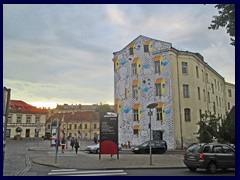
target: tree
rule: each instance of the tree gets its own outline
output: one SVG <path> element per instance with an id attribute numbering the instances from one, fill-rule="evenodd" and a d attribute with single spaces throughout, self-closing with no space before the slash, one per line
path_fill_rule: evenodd
<path id="1" fill-rule="evenodd" d="M 229 43 L 234 46 L 235 46 L 235 4 L 219 4 L 214 7 L 218 9 L 219 16 L 213 16 L 214 19 L 212 20 L 210 26 L 207 28 L 215 30 L 219 29 L 219 27 L 225 27 L 226 25 L 227 32 L 230 36 L 230 40 L 233 42 Z"/>
<path id="2" fill-rule="evenodd" d="M 196 124 L 199 125 L 198 135 L 197 137 L 200 143 L 205 142 L 203 143 L 207 143 L 214 142 L 212 141 L 218 137 L 218 126 L 220 118 L 216 118 L 215 115 L 211 115 L 203 114 L 201 116 L 201 120 Z"/>
<path id="3" fill-rule="evenodd" d="M 223 120 L 221 126 L 219 128 L 219 136 L 218 138 L 220 142 L 225 143 L 231 143 L 235 144 L 235 106 L 234 106 L 229 113 L 228 115 L 227 113 L 227 118 Z"/>
<path id="4" fill-rule="evenodd" d="M 98 112 L 100 119 L 101 120 L 105 117 L 103 116 L 107 114 L 107 112 L 112 112 L 112 111 L 109 105 L 108 104 L 104 104 L 100 103 L 100 105 L 98 105 L 97 109 L 96 107 L 96 112 Z"/>

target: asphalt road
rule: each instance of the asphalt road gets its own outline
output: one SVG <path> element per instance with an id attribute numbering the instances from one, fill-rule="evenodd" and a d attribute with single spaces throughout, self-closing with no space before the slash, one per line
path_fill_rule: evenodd
<path id="1" fill-rule="evenodd" d="M 45 151 L 28 151 L 28 147 L 35 146 L 39 146 L 43 143 L 48 143 L 41 141 L 12 141 L 7 143 L 6 150 L 6 154 L 3 172 L 4 177 L 5 176 L 59 176 L 67 175 L 74 176 L 72 175 L 78 176 L 82 175 L 87 176 L 209 176 L 205 170 L 198 170 L 194 172 L 189 171 L 187 168 L 171 169 L 122 169 L 114 170 L 116 169 L 110 170 L 89 170 L 85 171 L 78 169 L 59 169 L 52 167 L 35 164 L 30 160 L 33 158 L 45 156 L 45 157 L 50 155 Z M 215 174 L 210 176 L 235 176 L 235 170 L 229 170 L 225 172 L 219 171 Z M 127 153 L 133 153 L 130 151 L 122 151 L 121 154 Z M 96 154 L 89 154 L 89 156 L 96 156 Z"/>

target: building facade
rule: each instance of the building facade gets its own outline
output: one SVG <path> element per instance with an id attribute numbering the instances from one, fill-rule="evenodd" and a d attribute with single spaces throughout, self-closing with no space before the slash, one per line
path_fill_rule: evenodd
<path id="1" fill-rule="evenodd" d="M 22 138 L 41 138 L 46 135 L 45 134 L 45 126 L 46 120 L 48 116 L 48 110 L 46 109 L 40 109 L 30 105 L 22 101 L 18 100 L 10 100 L 9 110 L 7 127 L 6 136 L 8 138 L 13 138 L 17 135 L 18 135 Z"/>
<path id="2" fill-rule="evenodd" d="M 57 113 L 48 118 L 46 125 L 46 132 L 51 133 L 51 128 L 52 124 L 54 121 L 58 121 L 58 124 L 62 124 L 60 125 L 61 133 L 61 139 L 63 136 L 68 137 L 76 137 L 82 139 L 93 139 L 93 138 L 95 134 L 99 134 L 99 116 L 97 112 L 91 111 L 85 111 L 83 112 L 60 113 Z"/>
<path id="3" fill-rule="evenodd" d="M 228 104 L 230 108 L 235 105 L 235 85 L 225 82 L 223 77 L 207 64 L 199 53 L 194 53 L 186 51 L 180 51 L 172 47 L 171 43 L 160 41 L 143 36 L 139 36 L 124 48 L 120 51 L 114 53 L 113 64 L 114 62 L 114 87 L 115 111 L 119 116 L 119 139 L 121 144 L 130 141 L 134 146 L 150 139 L 149 119 L 147 105 L 153 103 L 157 103 L 157 107 L 153 111 L 151 123 L 152 135 L 152 139 L 163 139 L 167 141 L 169 149 L 183 148 L 194 142 L 197 142 L 196 134 L 198 130 L 197 122 L 200 120 L 200 114 L 210 113 L 220 117 L 224 117 L 228 109 Z"/>

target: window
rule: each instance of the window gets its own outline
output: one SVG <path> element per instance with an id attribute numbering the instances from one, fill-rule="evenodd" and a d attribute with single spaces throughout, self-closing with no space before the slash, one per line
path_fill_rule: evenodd
<path id="1" fill-rule="evenodd" d="M 155 84 L 156 94 L 156 96 L 161 96 L 161 84 Z"/>
<path id="2" fill-rule="evenodd" d="M 138 87 L 137 86 L 133 86 L 133 97 L 135 100 L 138 96 Z"/>
<path id="3" fill-rule="evenodd" d="M 210 103 L 210 92 L 208 92 L 208 103 Z"/>
<path id="4" fill-rule="evenodd" d="M 82 129 L 82 124 L 81 125 L 80 123 L 79 128 Z"/>
<path id="5" fill-rule="evenodd" d="M 51 129 L 51 125 L 49 123 L 47 127 L 49 129 Z"/>
<path id="6" fill-rule="evenodd" d="M 209 83 L 208 74 L 207 72 L 206 75 L 206 82 Z"/>
<path id="7" fill-rule="evenodd" d="M 228 102 L 228 110 L 230 110 L 230 102 Z"/>
<path id="8" fill-rule="evenodd" d="M 21 123 L 22 121 L 22 116 L 18 115 L 17 118 L 17 123 Z"/>
<path id="9" fill-rule="evenodd" d="M 158 74 L 156 73 L 160 74 L 160 61 L 156 61 L 154 62 L 155 70 L 155 74 Z"/>
<path id="10" fill-rule="evenodd" d="M 97 129 L 97 124 L 94 124 L 94 129 Z"/>
<path id="11" fill-rule="evenodd" d="M 215 89 L 217 89 L 217 86 L 216 79 L 214 79 L 215 85 Z"/>
<path id="12" fill-rule="evenodd" d="M 35 123 L 39 123 L 40 121 L 40 116 L 36 116 L 35 119 Z"/>
<path id="13" fill-rule="evenodd" d="M 218 107 L 218 96 L 216 96 L 216 103 Z"/>
<path id="14" fill-rule="evenodd" d="M 197 65 L 196 68 L 196 77 L 199 78 L 199 73 Z"/>
<path id="15" fill-rule="evenodd" d="M 85 125 L 85 129 L 87 129 L 88 128 L 86 123 Z"/>
<path id="16" fill-rule="evenodd" d="M 227 154 L 234 154 L 235 153 L 234 150 L 227 146 L 223 145 L 222 148 L 223 146 L 223 152 Z"/>
<path id="17" fill-rule="evenodd" d="M 202 69 L 202 77 L 204 83 L 204 73 Z"/>
<path id="18" fill-rule="evenodd" d="M 215 85 L 211 84 L 212 90 L 212 94 L 214 94 L 214 86 Z"/>
<path id="19" fill-rule="evenodd" d="M 144 45 L 144 52 L 149 52 L 149 45 Z"/>
<path id="20" fill-rule="evenodd" d="M 202 115 L 202 110 L 200 108 L 199 112 L 199 116 L 201 121 Z"/>
<path id="21" fill-rule="evenodd" d="M 223 148 L 220 146 L 214 146 L 213 149 L 213 153 L 223 153 Z"/>
<path id="22" fill-rule="evenodd" d="M 182 62 L 182 74 L 188 74 L 188 67 L 187 62 Z"/>
<path id="23" fill-rule="evenodd" d="M 26 119 L 26 123 L 31 123 L 31 116 L 27 116 Z"/>
<path id="24" fill-rule="evenodd" d="M 12 115 L 8 115 L 8 123 L 12 123 Z"/>
<path id="25" fill-rule="evenodd" d="M 198 87 L 198 99 L 200 100 L 201 99 L 200 94 L 200 87 Z"/>
<path id="26" fill-rule="evenodd" d="M 139 129 L 134 129 L 133 133 L 134 131 L 134 135 L 139 135 Z"/>
<path id="27" fill-rule="evenodd" d="M 211 151 L 210 146 L 205 146 L 203 150 L 203 153 L 211 153 Z"/>
<path id="28" fill-rule="evenodd" d="M 74 124 L 74 129 L 77 129 L 77 124 Z"/>
<path id="29" fill-rule="evenodd" d="M 206 100 L 206 98 L 205 89 L 203 89 L 204 99 L 205 102 Z"/>
<path id="30" fill-rule="evenodd" d="M 228 96 L 231 97 L 232 97 L 231 89 L 228 89 Z"/>
<path id="31" fill-rule="evenodd" d="M 158 120 L 162 121 L 163 119 L 163 115 L 162 108 L 157 108 L 157 112 L 156 110 L 157 114 L 157 120 Z"/>
<path id="32" fill-rule="evenodd" d="M 133 110 L 134 117 L 134 121 L 138 121 L 139 120 L 138 115 L 138 108 L 137 110 Z"/>
<path id="33" fill-rule="evenodd" d="M 221 108 L 221 98 L 219 96 L 219 104 Z"/>
<path id="34" fill-rule="evenodd" d="M 135 75 L 137 74 L 137 64 L 135 63 L 136 64 L 132 64 L 132 74 Z"/>
<path id="35" fill-rule="evenodd" d="M 72 127 L 72 124 L 69 124 L 69 128 L 71 131 Z"/>
<path id="36" fill-rule="evenodd" d="M 190 112 L 190 108 L 185 108 L 184 110 L 185 120 L 186 122 L 190 122 L 191 120 Z"/>
<path id="37" fill-rule="evenodd" d="M 218 80 L 218 90 L 220 90 L 220 85 Z"/>
<path id="38" fill-rule="evenodd" d="M 189 85 L 183 85 L 183 94 L 184 98 L 189 98 Z"/>
<path id="39" fill-rule="evenodd" d="M 213 102 L 213 111 L 215 115 L 216 113 L 216 109 L 215 102 Z"/>
<path id="40" fill-rule="evenodd" d="M 129 48 L 129 51 L 130 55 L 133 55 L 133 47 Z"/>

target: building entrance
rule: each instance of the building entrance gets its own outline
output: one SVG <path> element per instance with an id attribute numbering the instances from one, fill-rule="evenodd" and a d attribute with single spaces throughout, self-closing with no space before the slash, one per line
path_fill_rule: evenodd
<path id="1" fill-rule="evenodd" d="M 153 140 L 163 140 L 163 131 L 159 130 L 153 130 Z"/>

